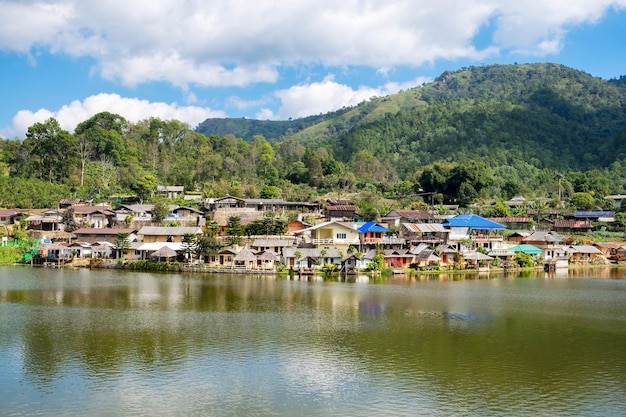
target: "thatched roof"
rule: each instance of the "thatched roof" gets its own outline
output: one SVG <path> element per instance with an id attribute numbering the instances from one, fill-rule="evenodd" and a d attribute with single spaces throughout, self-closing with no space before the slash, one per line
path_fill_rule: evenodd
<path id="1" fill-rule="evenodd" d="M 274 252 L 270 251 L 263 251 L 258 257 L 259 260 L 266 261 L 273 261 L 275 262 L 279 260 L 279 258 Z"/>
<path id="2" fill-rule="evenodd" d="M 242 261 L 249 262 L 256 261 L 257 257 L 256 256 L 251 250 L 246 247 L 245 247 L 232 259 L 235 261 Z"/>
<path id="3" fill-rule="evenodd" d="M 163 246 L 163 247 L 152 253 L 151 256 L 153 258 L 168 258 L 175 257 L 179 254 L 174 250 L 172 249 L 167 246 Z"/>

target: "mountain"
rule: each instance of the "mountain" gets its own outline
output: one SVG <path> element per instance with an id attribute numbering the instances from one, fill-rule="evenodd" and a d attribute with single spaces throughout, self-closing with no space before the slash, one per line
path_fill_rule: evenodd
<path id="1" fill-rule="evenodd" d="M 325 115 L 283 122 L 253 121 L 246 119 L 212 119 L 202 123 L 201 133 L 231 134 L 248 139 L 257 133 L 274 140 L 289 138 L 306 145 L 326 147 L 341 163 L 354 164 L 356 155 L 364 152 L 377 158 L 384 165 L 393 166 L 401 179 L 419 167 L 442 161 L 455 164 L 479 159 L 492 167 L 519 165 L 519 161 L 539 169 L 545 168 L 583 170 L 605 167 L 626 157 L 626 79 L 606 81 L 577 70 L 556 64 L 533 64 L 497 65 L 463 68 L 457 71 L 446 71 L 431 83 L 389 96 L 376 98 L 354 107 Z"/>

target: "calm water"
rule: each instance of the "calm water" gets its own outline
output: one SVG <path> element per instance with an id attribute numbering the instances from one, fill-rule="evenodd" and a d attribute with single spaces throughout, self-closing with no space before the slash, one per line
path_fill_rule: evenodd
<path id="1" fill-rule="evenodd" d="M 40 269 L 0 267 L 0 415 L 127 416 L 481 416 L 626 416 L 626 280 L 614 272 L 579 271 L 575 276 L 492 277 L 478 280 L 427 279 L 359 280 L 355 282 L 299 281 L 271 277 L 133 273 L 104 271 Z"/>

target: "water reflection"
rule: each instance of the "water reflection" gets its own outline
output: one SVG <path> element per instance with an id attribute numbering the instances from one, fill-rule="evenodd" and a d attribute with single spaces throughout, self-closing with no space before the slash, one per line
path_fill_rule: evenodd
<path id="1" fill-rule="evenodd" d="M 626 281 L 613 272 L 584 270 L 570 278 L 547 274 L 519 279 L 509 275 L 418 275 L 371 278 L 355 276 L 346 279 L 299 280 L 264 276 L 223 276 L 16 269 L 0 268 L 0 365 L 5 371 L 0 378 L 0 389 L 8 394 L 0 399 L 0 414 L 20 414 L 26 405 L 27 414 L 103 415 L 242 414 L 271 415 L 562 415 L 623 415 L 626 411 L 623 391 L 626 386 Z M 605 279 L 588 279 L 595 274 Z"/>

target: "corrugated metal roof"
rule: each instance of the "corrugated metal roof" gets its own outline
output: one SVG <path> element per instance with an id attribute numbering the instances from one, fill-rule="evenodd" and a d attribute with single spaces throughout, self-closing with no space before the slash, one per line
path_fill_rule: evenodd
<path id="1" fill-rule="evenodd" d="M 444 224 L 434 223 L 403 223 L 401 227 L 405 227 L 408 230 L 415 233 L 448 233 L 451 232 L 442 225 Z"/>
<path id="2" fill-rule="evenodd" d="M 198 234 L 203 234 L 202 229 L 198 227 L 171 227 L 149 226 L 145 226 L 137 233 L 140 235 L 162 236 L 169 235 L 183 235 L 187 233 Z"/>

